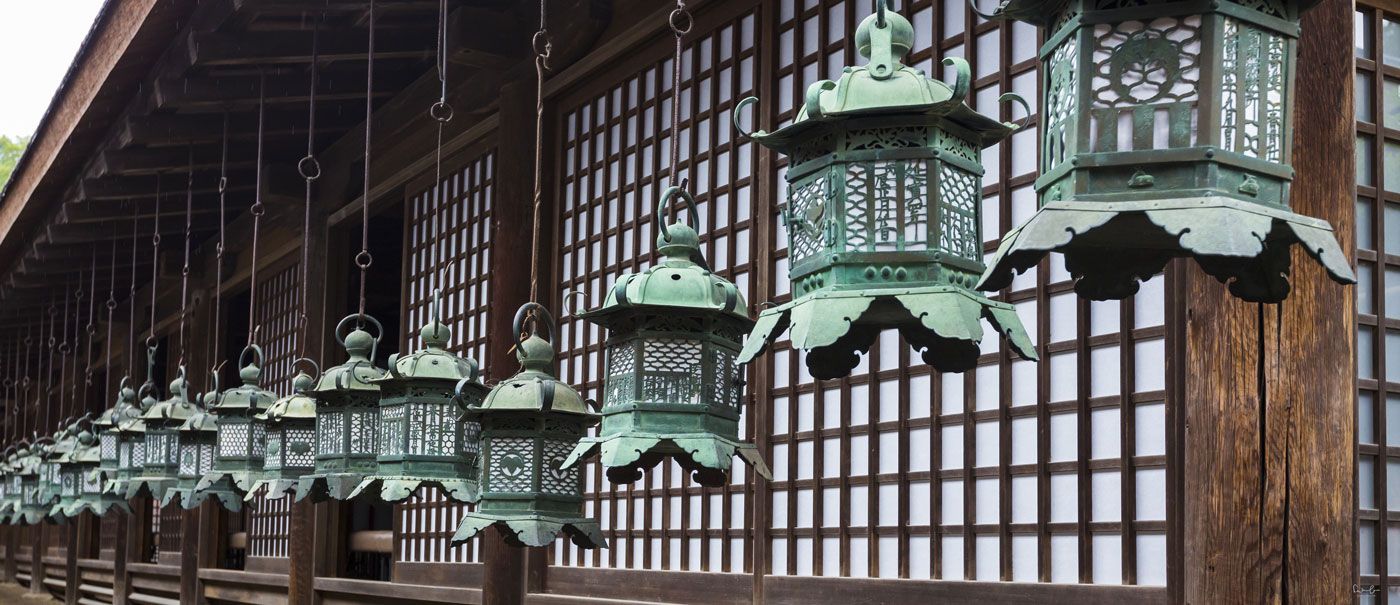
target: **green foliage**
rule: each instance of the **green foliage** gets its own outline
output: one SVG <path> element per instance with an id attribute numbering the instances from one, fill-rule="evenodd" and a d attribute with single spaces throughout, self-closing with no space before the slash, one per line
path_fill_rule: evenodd
<path id="1" fill-rule="evenodd" d="M 12 138 L 4 135 L 0 135 L 0 190 L 2 190 L 9 179 L 19 159 L 30 142 L 30 136 Z"/>

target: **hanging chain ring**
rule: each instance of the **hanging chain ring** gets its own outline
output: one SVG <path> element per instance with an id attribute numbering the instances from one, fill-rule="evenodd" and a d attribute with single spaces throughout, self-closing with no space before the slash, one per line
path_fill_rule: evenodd
<path id="1" fill-rule="evenodd" d="M 253 204 L 252 204 L 249 210 L 250 214 L 255 217 L 262 217 L 265 213 L 265 205 L 261 201 L 257 201 Z"/>
<path id="2" fill-rule="evenodd" d="M 687 209 L 690 227 L 698 232 L 700 225 L 700 221 L 694 198 L 683 186 L 671 186 L 666 189 L 662 195 L 658 204 L 655 215 L 664 241 L 671 242 L 671 237 L 667 223 L 670 219 L 672 207 L 670 203 L 672 197 L 679 196 L 685 203 Z"/>
<path id="3" fill-rule="evenodd" d="M 684 3 L 678 3 L 678 7 L 669 13 L 668 22 L 671 29 L 677 36 L 683 36 L 689 34 L 692 29 L 694 24 L 694 20 L 690 12 L 685 8 Z"/>
<path id="4" fill-rule="evenodd" d="M 251 352 L 255 357 L 253 364 L 260 368 L 263 367 L 264 355 L 261 347 L 256 344 L 248 344 L 241 352 L 238 359 L 238 366 L 241 368 L 251 365 L 246 361 Z"/>
<path id="5" fill-rule="evenodd" d="M 321 375 L 321 368 L 315 361 L 308 357 L 299 357 L 292 361 L 292 370 L 299 370 L 303 369 L 303 364 L 309 367 L 311 371 L 308 375 L 314 380 Z"/>
<path id="6" fill-rule="evenodd" d="M 434 120 L 444 124 L 450 122 L 453 118 L 455 114 L 453 107 L 444 99 L 440 99 L 430 107 L 429 114 Z"/>
<path id="7" fill-rule="evenodd" d="M 373 264 L 373 258 L 368 250 L 362 250 L 354 257 L 354 261 L 357 267 L 361 270 L 366 270 Z"/>
<path id="8" fill-rule="evenodd" d="M 322 172 L 320 164 L 313 155 L 309 154 L 299 160 L 297 167 L 298 173 L 307 181 L 315 181 L 321 176 Z"/>
<path id="9" fill-rule="evenodd" d="M 548 59 L 552 51 L 552 38 L 546 30 L 541 29 L 534 34 L 531 41 L 531 46 L 534 53 L 539 57 L 544 59 Z"/>
<path id="10" fill-rule="evenodd" d="M 217 187 L 217 191 L 220 195 L 226 193 L 228 181 L 227 177 L 220 176 Z"/>
<path id="11" fill-rule="evenodd" d="M 149 350 L 150 348 L 152 356 L 153 354 L 158 342 L 154 335 L 151 335 L 146 338 L 145 343 Z"/>
<path id="12" fill-rule="evenodd" d="M 346 343 L 345 338 L 347 336 L 342 334 L 345 328 L 353 323 L 357 328 L 361 328 L 367 322 L 375 327 L 377 333 L 372 335 L 374 342 L 377 344 L 383 336 L 383 329 L 382 324 L 372 316 L 368 314 L 351 313 L 345 317 L 337 324 L 333 334 L 339 344 L 344 347 Z"/>
<path id="13" fill-rule="evenodd" d="M 105 307 L 109 312 L 113 311 L 117 308 L 118 304 L 114 296 L 110 294 L 105 303 Z"/>
<path id="14" fill-rule="evenodd" d="M 554 321 L 552 316 L 545 307 L 535 302 L 527 302 L 518 309 L 513 321 L 513 332 L 519 334 L 521 343 L 530 336 L 538 336 L 540 326 L 544 325 L 546 332 L 545 340 L 552 343 L 554 338 Z M 524 328 L 526 321 L 530 322 L 530 331 L 526 332 Z"/>

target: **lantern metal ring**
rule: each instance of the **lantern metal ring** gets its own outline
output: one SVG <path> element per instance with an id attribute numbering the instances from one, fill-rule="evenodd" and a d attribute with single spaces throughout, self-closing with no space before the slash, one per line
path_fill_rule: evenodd
<path id="1" fill-rule="evenodd" d="M 373 337 L 373 348 L 369 356 L 371 360 L 377 357 L 377 348 L 382 337 L 384 331 L 381 323 L 371 315 L 350 314 L 343 318 L 337 325 L 333 333 L 337 341 L 342 347 L 346 346 L 346 335 L 342 335 L 342 331 L 349 325 L 352 319 L 356 321 L 355 327 L 358 329 L 362 328 L 363 322 L 367 321 L 371 324 L 375 326 L 377 332 Z"/>
<path id="2" fill-rule="evenodd" d="M 673 207 L 669 203 L 673 197 L 679 197 L 685 204 L 688 214 L 690 229 L 699 230 L 700 219 L 693 196 L 684 188 L 677 186 L 671 186 L 664 191 L 658 203 L 656 214 L 658 221 L 658 227 L 665 242 L 673 241 L 670 232 L 665 222 L 670 219 Z"/>

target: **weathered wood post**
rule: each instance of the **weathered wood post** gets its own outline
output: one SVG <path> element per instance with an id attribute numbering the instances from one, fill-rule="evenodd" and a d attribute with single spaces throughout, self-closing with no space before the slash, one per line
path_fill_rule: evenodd
<path id="1" fill-rule="evenodd" d="M 1231 297 L 1224 286 L 1191 264 L 1178 262 L 1173 269 L 1181 280 L 1183 296 L 1176 312 L 1186 362 L 1171 373 L 1182 392 L 1184 418 L 1175 425 L 1184 435 L 1184 450 L 1173 456 L 1171 489 L 1183 495 L 1177 517 L 1183 525 L 1183 545 L 1172 545 L 1178 567 L 1170 575 L 1174 603 L 1344 603 L 1352 600 L 1354 542 L 1355 290 L 1334 283 L 1294 248 L 1291 296 L 1281 305 L 1253 305 Z M 1331 222 L 1344 251 L 1355 248 L 1355 187 L 1352 2 L 1322 2 L 1304 14 L 1298 57 L 1292 209 Z"/>

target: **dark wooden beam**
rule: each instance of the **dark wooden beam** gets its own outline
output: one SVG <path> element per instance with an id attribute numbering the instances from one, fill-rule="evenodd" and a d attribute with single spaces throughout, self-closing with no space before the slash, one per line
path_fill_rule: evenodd
<path id="1" fill-rule="evenodd" d="M 300 104 L 304 106 L 309 101 L 310 77 L 306 73 L 262 78 L 247 75 L 170 78 L 158 80 L 152 93 L 154 109 L 196 111 L 256 110 L 261 85 L 263 101 L 269 105 Z M 342 73 L 318 76 L 317 103 L 339 101 L 361 101 L 365 95 L 365 80 L 363 74 Z M 391 96 L 392 90 L 376 90 L 374 97 L 379 98 Z"/>
<path id="2" fill-rule="evenodd" d="M 122 148 L 133 146 L 183 146 L 193 144 L 220 145 L 224 134 L 222 116 L 203 114 L 179 115 L 159 114 L 127 117 L 118 129 L 111 147 Z M 266 139 L 292 137 L 305 138 L 307 113 L 303 110 L 266 111 L 264 134 Z M 229 115 L 228 137 L 232 141 L 256 141 L 257 117 L 255 113 L 248 112 Z M 341 133 L 356 121 L 355 111 L 343 117 L 336 111 L 319 111 L 317 134 Z"/>
<path id="3" fill-rule="evenodd" d="M 79 184 L 77 195 L 78 200 L 151 200 L 157 196 L 156 176 L 108 176 L 85 179 Z M 171 198 L 183 197 L 186 187 L 186 176 L 181 173 L 163 175 L 160 184 L 160 196 L 164 207 L 183 206 L 183 198 L 177 202 Z M 218 194 L 219 172 L 206 170 L 195 172 L 193 191 L 196 195 Z M 228 174 L 228 192 L 238 192 L 252 190 L 254 181 L 253 172 L 245 171 Z"/>
<path id="4" fill-rule="evenodd" d="M 182 171 L 191 165 L 191 151 L 194 170 L 217 170 L 223 160 L 223 150 L 218 143 L 197 145 L 192 149 L 182 147 L 116 148 L 103 150 L 97 157 L 88 173 L 89 177 L 114 176 L 135 176 Z M 239 140 L 228 148 L 226 164 L 228 170 L 249 170 L 255 165 L 256 149 L 251 140 Z"/>
<path id="5" fill-rule="evenodd" d="M 189 65 L 203 67 L 236 66 L 260 66 L 309 63 L 312 59 L 312 36 L 310 31 L 256 31 L 232 33 L 192 33 L 189 39 Z M 418 60 L 433 57 L 432 35 L 429 27 L 429 35 L 413 31 L 381 31 L 376 34 L 375 60 L 411 59 Z M 360 30 L 322 31 L 318 53 L 319 59 L 325 61 L 364 61 L 367 57 L 367 32 Z"/>
<path id="6" fill-rule="evenodd" d="M 51 224 L 46 229 L 48 243 L 54 245 L 68 245 L 79 246 L 80 251 L 88 249 L 92 243 L 108 243 L 112 240 L 130 240 L 131 230 L 119 228 L 114 230 L 111 225 L 98 222 L 84 222 L 69 224 Z M 216 209 L 205 209 L 191 215 L 191 228 L 193 234 L 201 234 L 217 230 L 219 219 Z M 184 215 L 162 220 L 160 226 L 161 237 L 182 236 L 185 228 Z M 149 238 L 155 231 L 155 223 L 149 220 L 145 225 L 138 225 L 137 238 Z M 106 255 L 100 250 L 99 255 Z"/>

